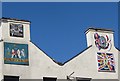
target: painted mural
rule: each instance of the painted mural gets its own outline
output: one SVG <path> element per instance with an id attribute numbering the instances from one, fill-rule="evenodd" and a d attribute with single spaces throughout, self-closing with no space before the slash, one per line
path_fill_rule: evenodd
<path id="1" fill-rule="evenodd" d="M 115 65 L 114 58 L 112 53 L 97 53 L 98 65 L 98 71 L 101 71 L 106 72 L 104 71 L 109 72 L 114 72 L 115 70 Z"/>
<path id="2" fill-rule="evenodd" d="M 11 64 L 24 65 L 29 65 L 28 51 L 28 44 L 24 44 L 10 43 L 4 42 L 4 63 L 7 64 Z"/>
<path id="3" fill-rule="evenodd" d="M 21 24 L 10 24 L 10 36 L 15 37 L 23 37 L 23 25 Z"/>
<path id="4" fill-rule="evenodd" d="M 94 36 L 95 40 L 95 44 L 96 46 L 99 50 L 104 49 L 108 50 L 108 52 L 111 48 L 112 44 L 111 45 L 111 41 L 108 36 L 109 35 L 103 36 L 98 35 L 98 33 L 95 33 Z"/>

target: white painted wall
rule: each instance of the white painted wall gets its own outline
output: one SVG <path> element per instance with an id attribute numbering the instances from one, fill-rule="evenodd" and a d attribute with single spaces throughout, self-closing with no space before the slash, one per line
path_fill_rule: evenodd
<path id="1" fill-rule="evenodd" d="M 24 41 L 22 42 L 26 41 L 30 41 L 30 23 L 28 22 L 26 23 L 18 21 L 10 21 L 9 19 L 9 22 L 2 22 L 2 39 L 6 41 L 8 40 L 11 41 L 9 40 L 14 41 Z M 19 37 L 11 37 L 10 34 L 10 30 L 9 32 L 10 26 L 11 23 L 18 24 L 23 24 L 24 33 L 24 37 L 23 38 Z"/>
<path id="2" fill-rule="evenodd" d="M 2 73 L 3 69 L 2 71 L 3 63 L 2 65 L 3 61 L 3 45 L 1 41 L 0 44 L 0 51 L 1 49 L 0 54 L 0 81 L 3 79 L 3 71 Z M 2 24 L 1 26 L 2 23 L 0 19 L 0 41 L 2 37 Z"/>
<path id="3" fill-rule="evenodd" d="M 3 44 L 4 43 L 0 42 L 0 81 L 3 79 Z"/>
<path id="4" fill-rule="evenodd" d="M 4 64 L 4 70 L 3 74 L 6 75 L 20 76 L 21 79 L 42 79 L 44 77 L 57 77 L 57 79 L 64 79 L 73 72 L 76 72 L 71 76 L 75 77 L 79 77 L 97 79 L 118 79 L 118 51 L 115 49 L 109 52 L 114 54 L 115 62 L 115 68 L 116 72 L 98 72 L 97 67 L 97 52 L 90 50 L 97 50 L 97 48 L 92 46 L 93 47 L 91 47 L 81 54 L 65 64 L 64 66 L 60 66 L 55 63 L 47 56 L 33 44 L 30 41 L 29 43 L 29 64 L 30 62 L 29 66 L 17 65 Z"/>
<path id="5" fill-rule="evenodd" d="M 65 70 L 67 74 L 68 75 L 73 72 L 76 72 L 71 76 L 75 77 L 76 76 L 81 77 L 85 78 L 83 77 L 88 77 L 94 79 L 117 79 L 118 77 L 118 66 L 117 68 L 118 64 L 118 51 L 115 49 L 110 52 L 111 53 L 115 54 L 114 55 L 115 61 L 115 67 L 116 65 L 115 70 L 116 70 L 115 74 L 114 72 L 98 72 L 97 67 L 98 69 L 97 64 L 97 51 L 96 53 L 97 48 L 93 46 L 87 50 L 72 60 L 64 65 Z"/>
<path id="6" fill-rule="evenodd" d="M 54 60 L 51 60 L 48 56 L 38 49 L 35 45 L 30 42 L 28 43 L 29 45 L 29 66 L 20 65 L 4 64 L 3 65 L 4 69 L 3 67 L 3 74 L 6 75 L 20 76 L 20 79 L 41 79 L 46 76 L 48 76 L 51 77 L 49 76 L 55 77 L 60 76 L 61 73 L 60 73 L 62 69 L 61 66 L 60 66 L 57 64 L 52 61 Z"/>
<path id="7" fill-rule="evenodd" d="M 43 79 L 43 77 L 57 77 L 57 79 L 67 79 L 67 75 L 68 76 L 73 72 L 75 73 L 71 76 L 74 77 L 90 78 L 95 79 L 118 79 L 118 51 L 119 50 L 115 49 L 114 44 L 113 34 L 111 32 L 108 36 L 110 37 L 108 38 L 112 38 L 111 40 L 112 44 L 112 48 L 110 51 L 104 50 L 98 50 L 98 49 L 95 45 L 93 39 L 94 41 L 94 33 L 96 32 L 90 31 L 92 32 L 88 32 L 87 37 L 88 46 L 92 45 L 93 46 L 83 52 L 79 55 L 63 65 L 64 66 L 61 66 L 57 64 L 43 52 L 37 47 L 32 43 L 30 41 L 30 30 L 29 23 L 23 23 L 24 27 L 24 34 L 25 34 L 24 38 L 20 38 L 12 37 L 9 36 L 9 25 L 11 21 L 10 22 L 2 24 L 2 37 L 3 41 L 1 42 L 0 43 L 0 67 L 1 65 L 0 70 L 1 71 L 3 72 L 0 72 L 0 78 L 4 77 L 3 76 L 3 75 L 20 76 L 20 79 Z M 24 44 L 28 44 L 29 56 L 29 66 L 22 65 L 4 64 L 4 48 L 3 43 L 5 42 L 15 43 Z M 98 72 L 97 67 L 98 67 L 97 58 L 97 52 L 102 52 L 113 53 L 115 62 L 115 71 L 117 72 Z M 99 34 L 104 35 L 108 34 L 106 32 L 102 33 L 99 32 Z M 13 22 L 21 23 L 23 22 L 19 22 L 15 21 Z M 120 76 L 120 72 L 119 70 L 119 74 Z M 119 57 L 120 59 L 120 54 Z M 120 64 L 120 61 L 119 62 Z M 120 80 L 120 77 L 119 78 Z"/>
<path id="8" fill-rule="evenodd" d="M 111 40 L 112 45 L 114 48 L 114 37 L 113 36 L 114 32 L 110 31 L 100 31 L 102 30 L 98 31 L 100 30 L 97 31 L 92 29 L 88 29 L 90 30 L 86 31 L 86 36 L 87 42 L 87 46 L 94 45 L 95 45 L 95 41 L 92 40 L 96 40 L 94 38 L 94 34 L 97 33 L 101 36 L 103 36 L 108 35 L 108 36 Z"/>
<path id="9" fill-rule="evenodd" d="M 2 27 L 0 25 L 0 41 L 2 38 Z"/>

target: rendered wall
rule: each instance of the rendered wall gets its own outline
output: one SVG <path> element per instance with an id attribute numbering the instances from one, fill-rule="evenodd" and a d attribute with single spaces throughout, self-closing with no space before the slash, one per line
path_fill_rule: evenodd
<path id="1" fill-rule="evenodd" d="M 84 52 L 83 53 L 72 60 L 64 65 L 65 70 L 67 74 L 68 75 L 73 72 L 76 72 L 71 76 L 76 77 L 76 76 L 80 77 L 84 77 L 82 78 L 86 77 L 94 79 L 117 79 L 118 77 L 118 66 L 117 68 L 118 64 L 118 59 L 117 61 L 118 57 L 118 51 L 114 49 L 115 50 L 110 51 L 114 54 L 115 62 L 115 66 L 116 64 L 115 71 L 117 72 L 98 72 L 97 67 L 98 69 L 97 64 L 98 66 L 97 61 L 97 52 L 94 51 L 97 50 L 96 47 L 92 47 L 90 48 Z"/>
<path id="2" fill-rule="evenodd" d="M 30 24 L 29 26 L 30 23 L 29 22 L 25 22 L 12 20 L 6 20 L 8 21 L 4 20 L 2 23 L 2 28 L 1 26 L 2 32 L 1 30 L 2 35 L 3 36 L 1 36 L 3 41 L 1 42 L 2 46 L 1 44 L 2 48 L 2 52 L 1 56 L 2 54 L 1 58 L 3 58 L 1 62 L 0 60 L 1 63 L 2 61 L 2 68 L 3 66 L 2 70 L 1 74 L 2 72 L 2 76 L 7 75 L 16 76 L 20 76 L 21 79 L 21 75 L 22 76 L 27 72 L 29 72 L 29 66 L 23 65 L 8 64 L 4 64 L 4 42 L 12 43 L 23 44 L 28 44 L 28 43 L 30 40 Z M 10 24 L 22 24 L 24 29 L 24 37 L 23 38 L 21 37 L 11 37 L 10 34 Z M 29 73 L 24 76 L 26 77 L 30 75 L 28 75 Z"/>
<path id="3" fill-rule="evenodd" d="M 1 49 L 0 54 L 0 80 L 4 79 L 3 78 L 3 44 L 4 43 L 0 42 L 0 51 Z"/>
<path id="4" fill-rule="evenodd" d="M 55 63 L 41 51 L 33 44 L 30 41 L 29 43 L 29 60 L 30 58 L 29 62 L 30 62 L 29 66 L 17 65 L 4 64 L 4 73 L 2 74 L 7 75 L 20 76 L 20 79 L 43 79 L 43 77 L 57 77 L 57 79 L 65 79 L 73 72 L 75 73 L 71 76 L 74 77 L 90 78 L 95 79 L 117 79 L 118 77 L 118 60 L 118 51 L 115 49 L 114 49 L 110 51 L 114 54 L 115 62 L 115 66 L 116 64 L 115 71 L 117 72 L 98 72 L 97 67 L 97 52 L 91 50 L 97 50 L 97 48 L 96 47 L 92 47 L 88 49 L 80 55 L 70 61 L 63 66 L 60 66 Z"/>
<path id="5" fill-rule="evenodd" d="M 110 51 L 101 49 L 102 50 L 98 50 L 98 49 L 94 43 L 95 43 L 94 36 L 95 31 L 90 32 L 87 34 L 87 38 L 88 46 L 92 45 L 93 46 L 89 48 L 76 57 L 71 60 L 63 65 L 64 66 L 61 66 L 57 64 L 43 52 L 37 47 L 32 43 L 30 41 L 30 32 L 29 23 L 28 23 L 17 21 L 17 23 L 22 23 L 24 27 L 24 32 L 25 36 L 23 38 L 17 37 L 10 37 L 9 30 L 9 25 L 14 21 L 10 22 L 12 21 L 8 22 L 3 22 L 2 25 L 2 37 L 3 41 L 1 42 L 0 43 L 0 51 L 1 49 L 0 56 L 0 65 L 3 67 L 0 67 L 0 78 L 1 78 L 5 75 L 16 76 L 20 76 L 20 79 L 43 79 L 43 77 L 55 77 L 58 79 L 67 79 L 67 75 L 68 77 L 72 72 L 71 78 L 78 77 L 84 78 L 101 79 L 118 79 L 118 51 L 119 50 L 115 49 L 114 44 L 113 34 L 111 33 L 108 35 L 111 40 L 112 46 Z M 22 44 L 28 44 L 29 63 L 29 66 L 27 65 L 6 64 L 4 64 L 4 42 Z M 98 72 L 98 67 L 97 52 L 111 53 L 114 55 L 115 67 L 115 72 Z M 99 34 L 104 35 L 108 34 L 105 31 L 104 33 L 102 32 L 100 33 L 99 31 Z M 119 78 L 120 80 L 120 77 Z"/>
<path id="6" fill-rule="evenodd" d="M 63 68 L 59 68 L 61 67 L 55 63 L 47 56 L 41 51 L 30 42 L 29 43 L 29 66 L 21 65 L 5 64 L 4 65 L 3 74 L 6 75 L 20 76 L 20 79 L 41 79 L 46 76 L 47 77 L 51 77 L 49 76 L 53 77 L 61 76 L 59 75 L 61 71 L 59 71 Z"/>
<path id="7" fill-rule="evenodd" d="M 9 41 L 13 40 L 14 41 L 19 41 L 21 42 L 24 41 L 22 42 L 26 41 L 30 41 L 30 29 L 29 25 L 30 27 L 29 23 L 23 23 L 19 21 L 20 22 L 16 21 L 18 22 L 3 22 L 2 25 L 2 39 L 6 40 L 5 41 L 9 40 Z M 19 24 L 23 24 L 24 32 L 24 37 L 23 38 L 21 37 L 11 37 L 10 35 L 10 31 L 9 33 L 10 29 L 10 24 L 12 23 L 17 24 L 15 23 Z"/>

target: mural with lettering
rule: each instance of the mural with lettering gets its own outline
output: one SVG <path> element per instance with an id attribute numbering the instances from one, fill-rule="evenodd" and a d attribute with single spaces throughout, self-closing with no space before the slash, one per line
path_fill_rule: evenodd
<path id="1" fill-rule="evenodd" d="M 10 36 L 15 37 L 23 37 L 23 25 L 21 24 L 10 24 Z"/>
<path id="2" fill-rule="evenodd" d="M 104 36 L 101 36 L 97 33 L 95 33 L 94 36 L 95 40 L 95 44 L 96 46 L 99 50 L 104 49 L 108 50 L 109 52 L 110 50 L 112 45 L 111 42 L 110 37 L 109 39 L 108 35 Z"/>
<path id="3" fill-rule="evenodd" d="M 115 71 L 115 65 L 114 58 L 112 53 L 102 53 L 98 52 L 97 54 L 98 64 L 98 71 L 105 71 L 103 72 L 107 71 L 105 72 L 111 72 Z"/>
<path id="4" fill-rule="evenodd" d="M 28 51 L 28 44 L 22 44 L 12 43 L 4 42 L 4 63 L 7 64 L 11 64 L 24 65 L 29 65 Z"/>

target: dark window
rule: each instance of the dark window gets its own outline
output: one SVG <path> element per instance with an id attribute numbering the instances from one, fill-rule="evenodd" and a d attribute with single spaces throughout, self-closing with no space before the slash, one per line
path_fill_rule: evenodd
<path id="1" fill-rule="evenodd" d="M 57 79 L 58 78 L 47 77 L 43 77 L 43 81 L 56 81 Z"/>
<path id="2" fill-rule="evenodd" d="M 89 80 L 76 80 L 79 81 L 91 81 Z"/>
<path id="3" fill-rule="evenodd" d="M 19 76 L 4 76 L 4 81 L 19 81 Z"/>
<path id="4" fill-rule="evenodd" d="M 76 77 L 76 81 L 91 81 L 91 78 L 84 78 Z"/>

